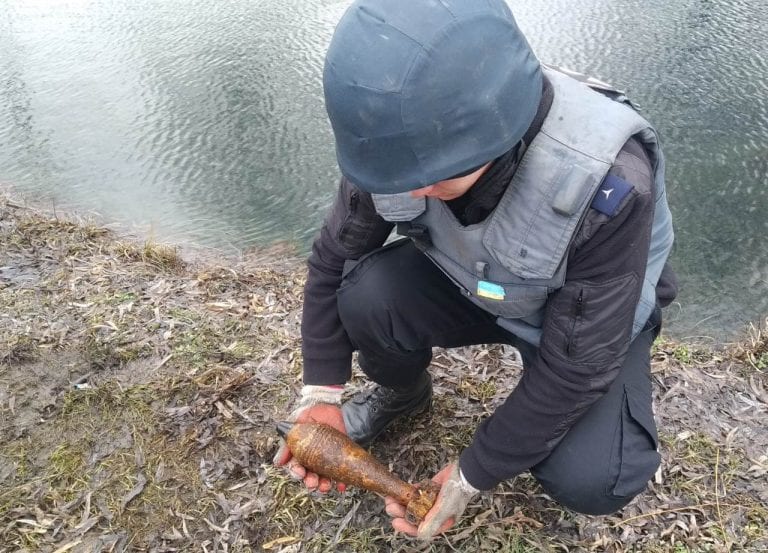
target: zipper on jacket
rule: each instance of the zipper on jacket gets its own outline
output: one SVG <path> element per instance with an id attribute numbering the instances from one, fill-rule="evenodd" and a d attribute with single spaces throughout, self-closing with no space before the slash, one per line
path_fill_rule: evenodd
<path id="1" fill-rule="evenodd" d="M 580 321 L 583 315 L 583 289 L 581 289 L 575 303 L 570 335 L 569 336 L 567 346 L 567 353 L 570 357 L 573 352 L 573 345 L 576 328 Z"/>

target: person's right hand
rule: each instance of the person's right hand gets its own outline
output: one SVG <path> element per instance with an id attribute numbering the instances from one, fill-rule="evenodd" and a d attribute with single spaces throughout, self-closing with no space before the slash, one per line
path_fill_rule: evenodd
<path id="1" fill-rule="evenodd" d="M 316 490 L 324 494 L 330 491 L 334 484 L 331 480 L 309 471 L 298 462 L 293 456 L 285 441 L 281 439 L 281 445 L 273 461 L 276 466 L 285 466 L 296 479 L 301 479 L 309 490 Z M 340 406 L 326 403 L 319 403 L 302 409 L 298 408 L 289 419 L 293 422 L 315 422 L 328 424 L 346 435 L 346 431 Z M 345 483 L 337 482 L 336 486 L 339 492 L 345 491 L 346 487 Z"/>

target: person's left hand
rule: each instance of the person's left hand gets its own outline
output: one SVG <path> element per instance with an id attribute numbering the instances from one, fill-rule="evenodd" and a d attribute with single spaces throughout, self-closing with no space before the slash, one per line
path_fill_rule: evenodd
<path id="1" fill-rule="evenodd" d="M 444 532 L 453 526 L 465 509 L 469 502 L 479 491 L 463 479 L 459 469 L 458 461 L 447 465 L 431 479 L 441 487 L 435 503 L 421 523 L 417 526 L 410 523 L 405 519 L 406 508 L 392 497 L 384 497 L 386 514 L 393 516 L 392 525 L 395 530 L 425 540 L 429 540 L 437 534 Z"/>

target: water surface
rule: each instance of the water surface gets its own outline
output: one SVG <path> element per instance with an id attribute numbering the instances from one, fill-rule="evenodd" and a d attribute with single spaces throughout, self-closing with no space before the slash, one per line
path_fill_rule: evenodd
<path id="1" fill-rule="evenodd" d="M 288 240 L 305 252 L 334 195 L 337 177 L 331 132 L 322 106 L 321 73 L 323 55 L 335 24 L 349 1 L 143 0 L 0 0 L 0 181 L 39 202 L 90 211 L 164 241 L 195 243 L 232 251 Z M 680 299 L 668 312 L 668 328 L 677 336 L 705 335 L 726 338 L 768 313 L 768 107 L 768 27 L 765 2 L 688 0 L 673 2 L 631 0 L 572 2 L 549 0 L 534 3 L 515 0 L 510 3 L 540 59 L 595 75 L 625 89 L 661 131 L 668 159 L 668 189 L 678 238 L 672 259 L 681 281 Z"/>

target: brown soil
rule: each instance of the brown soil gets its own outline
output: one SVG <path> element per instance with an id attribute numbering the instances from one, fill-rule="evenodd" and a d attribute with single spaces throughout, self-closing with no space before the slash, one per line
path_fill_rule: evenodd
<path id="1" fill-rule="evenodd" d="M 309 551 L 675 551 L 768 551 L 768 440 L 767 341 L 763 329 L 752 329 L 740 344 L 717 348 L 658 341 L 653 371 L 664 464 L 648 490 L 617 516 L 589 517 L 565 511 L 546 497 L 530 476 L 524 475 L 471 503 L 461 524 L 429 545 L 392 534 L 381 499 L 359 490 L 325 496 L 309 494 L 269 463 L 277 445 L 273 422 L 286 414 L 301 383 L 299 325 L 304 269 L 300 261 L 262 252 L 237 260 L 187 261 L 169 246 L 121 241 L 103 228 L 34 212 L 0 197 L 0 551 L 62 552 L 139 551 L 268 551 L 286 553 Z M 432 413 L 396 426 L 374 445 L 371 451 L 409 481 L 430 476 L 467 445 L 479 420 L 493 411 L 520 377 L 515 350 L 495 345 L 438 352 L 432 367 L 436 398 Z M 349 391 L 366 384 L 356 377 Z"/>

